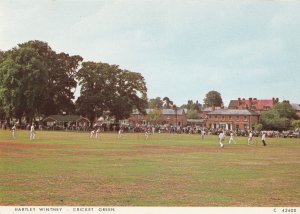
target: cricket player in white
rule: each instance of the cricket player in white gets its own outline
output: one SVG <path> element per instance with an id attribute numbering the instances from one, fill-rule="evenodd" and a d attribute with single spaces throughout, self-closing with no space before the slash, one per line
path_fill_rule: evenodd
<path id="1" fill-rule="evenodd" d="M 252 140 L 253 136 L 252 131 L 250 131 L 248 139 L 248 145 L 253 144 Z"/>
<path id="2" fill-rule="evenodd" d="M 230 145 L 232 141 L 233 142 L 236 144 L 236 142 L 233 137 L 234 136 L 233 132 L 231 132 L 229 142 Z"/>
<path id="3" fill-rule="evenodd" d="M 12 138 L 15 139 L 16 138 L 15 135 L 16 127 L 15 124 L 12 128 Z"/>
<path id="4" fill-rule="evenodd" d="M 266 139 L 266 132 L 262 132 L 262 142 L 265 147 L 267 145 L 265 141 Z"/>
<path id="5" fill-rule="evenodd" d="M 100 129 L 99 127 L 96 131 L 96 138 L 98 138 L 99 137 Z"/>
<path id="6" fill-rule="evenodd" d="M 35 138 L 35 128 L 33 123 L 30 128 L 30 140 L 34 140 Z"/>
<path id="7" fill-rule="evenodd" d="M 223 141 L 224 143 L 225 137 L 224 131 L 222 131 L 221 133 L 220 131 L 219 138 L 219 143 L 221 148 L 225 147 L 224 146 Z"/>
<path id="8" fill-rule="evenodd" d="M 145 135 L 146 141 L 149 137 L 149 133 L 150 134 L 147 128 L 145 131 Z"/>
<path id="9" fill-rule="evenodd" d="M 123 136 L 122 132 L 123 132 L 121 128 L 120 128 L 118 132 L 118 138 L 121 138 Z"/>
<path id="10" fill-rule="evenodd" d="M 90 134 L 90 138 L 94 138 L 95 132 L 95 130 L 92 130 Z"/>
<path id="11" fill-rule="evenodd" d="M 203 130 L 201 130 L 201 139 L 204 139 L 205 131 Z"/>

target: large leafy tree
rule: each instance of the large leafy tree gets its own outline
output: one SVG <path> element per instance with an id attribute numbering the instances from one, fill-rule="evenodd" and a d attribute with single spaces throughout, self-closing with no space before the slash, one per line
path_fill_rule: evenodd
<path id="1" fill-rule="evenodd" d="M 291 106 L 289 102 L 285 101 L 277 103 L 276 103 L 273 108 L 279 113 L 280 117 L 282 117 L 290 119 L 297 119 L 297 116 L 295 111 L 292 106 Z"/>
<path id="2" fill-rule="evenodd" d="M 153 98 L 148 101 L 148 107 L 151 109 L 157 108 L 161 109 L 163 106 L 163 102 L 161 98 L 159 97 L 155 97 L 157 98 Z"/>
<path id="3" fill-rule="evenodd" d="M 107 112 L 117 120 L 128 118 L 134 108 L 138 109 L 140 112 L 145 113 L 145 109 L 147 105 L 147 100 L 146 96 L 147 90 L 144 79 L 140 73 L 132 72 L 126 70 L 122 70 L 116 65 L 110 65 L 106 63 L 84 62 L 77 74 L 77 78 L 81 87 L 81 94 L 76 103 L 76 108 L 78 112 L 88 117 L 92 121 L 94 121 L 95 117 L 101 115 L 105 112 Z"/>
<path id="4" fill-rule="evenodd" d="M 77 55 L 71 56 L 65 53 L 57 53 L 51 49 L 47 43 L 39 41 L 30 41 L 20 45 L 19 44 L 20 48 L 27 48 L 27 47 L 35 49 L 40 57 L 42 57 L 43 62 L 46 69 L 48 77 L 46 85 L 47 89 L 44 93 L 42 105 L 39 106 L 39 112 L 44 115 L 56 114 L 59 113 L 66 112 L 70 113 L 74 112 L 75 108 L 73 101 L 74 97 L 74 89 L 76 88 L 77 84 L 75 79 L 75 75 L 79 65 L 83 58 Z"/>
<path id="5" fill-rule="evenodd" d="M 291 105 L 287 102 L 280 102 L 282 103 L 277 103 L 273 108 L 261 114 L 260 121 L 263 126 L 264 129 L 277 130 L 286 130 L 290 128 L 291 128 L 292 124 L 291 123 L 291 119 L 293 119 L 297 118 L 296 114 L 294 110 Z"/>
<path id="6" fill-rule="evenodd" d="M 24 116 L 29 119 L 33 118 L 36 115 L 47 115 L 57 113 L 64 111 L 72 111 L 69 109 L 74 109 L 74 105 L 72 101 L 74 97 L 73 92 L 76 86 L 76 82 L 74 76 L 79 63 L 83 59 L 79 56 L 70 56 L 64 53 L 57 54 L 49 47 L 47 43 L 39 41 L 29 41 L 18 46 L 4 53 L 0 62 L 0 98 L 3 105 L 6 117 L 15 117 L 19 119 Z"/>
<path id="7" fill-rule="evenodd" d="M 206 95 L 206 97 L 204 99 L 204 103 L 206 107 L 218 106 L 218 107 L 222 106 L 223 103 L 222 98 L 220 93 L 216 91 L 209 91 Z"/>
<path id="8" fill-rule="evenodd" d="M 48 76 L 45 65 L 42 58 L 35 49 L 28 47 L 22 48 L 15 48 L 5 53 L 2 61 L 0 65 L 0 99 L 4 107 L 4 111 L 7 117 L 15 117 L 19 119 L 23 116 L 32 119 L 37 111 L 43 100 L 43 94 L 46 89 L 46 83 Z"/>

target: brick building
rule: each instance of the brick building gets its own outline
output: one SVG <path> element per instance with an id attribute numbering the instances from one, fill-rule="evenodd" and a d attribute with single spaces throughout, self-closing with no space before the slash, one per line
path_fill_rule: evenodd
<path id="1" fill-rule="evenodd" d="M 254 129 L 254 125 L 258 124 L 259 119 L 259 115 L 258 113 L 248 109 L 218 109 L 207 114 L 207 118 L 206 125 L 207 128 L 217 129 L 232 130 L 247 130 Z"/>
<path id="2" fill-rule="evenodd" d="M 166 124 L 174 126 L 176 126 L 176 122 L 177 124 L 177 126 L 184 126 L 187 124 L 187 120 L 186 113 L 184 109 L 177 109 L 177 111 L 173 109 L 161 109 L 161 119 L 159 123 L 159 124 L 163 125 Z M 128 119 L 129 124 L 132 125 L 139 124 L 143 124 L 145 125 L 149 123 L 148 116 L 148 114 L 154 109 L 146 109 L 146 115 L 142 115 L 139 111 L 135 110 Z"/>
<path id="3" fill-rule="evenodd" d="M 229 104 L 228 109 L 249 109 L 254 111 L 260 114 L 261 112 L 266 111 L 272 108 L 275 104 L 279 102 L 279 100 L 277 97 L 276 99 L 274 98 L 267 100 L 259 100 L 256 98 L 249 98 L 247 101 L 244 97 L 243 99 L 239 98 L 237 99 L 239 100 L 231 100 Z"/>

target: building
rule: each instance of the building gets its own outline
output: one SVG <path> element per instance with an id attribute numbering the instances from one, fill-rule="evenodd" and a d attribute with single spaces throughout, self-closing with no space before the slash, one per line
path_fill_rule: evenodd
<path id="1" fill-rule="evenodd" d="M 254 125 L 258 124 L 259 119 L 259 115 L 258 113 L 248 109 L 218 109 L 207 114 L 207 118 L 206 127 L 209 128 L 215 129 L 232 130 L 247 130 L 254 129 Z"/>
<path id="2" fill-rule="evenodd" d="M 272 108 L 275 104 L 279 102 L 279 100 L 277 97 L 276 99 L 274 98 L 267 100 L 268 99 L 260 100 L 256 99 L 258 98 L 249 98 L 247 101 L 244 97 L 243 99 L 239 98 L 237 99 L 239 100 L 231 100 L 229 104 L 228 109 L 249 109 L 254 111 L 260 114 L 261 112 L 266 111 Z"/>
<path id="3" fill-rule="evenodd" d="M 202 110 L 201 109 L 200 116 L 202 118 L 206 118 L 207 114 L 215 110 L 223 109 L 227 109 L 224 107 L 217 107 L 213 106 L 211 107 L 207 107 Z"/>
<path id="4" fill-rule="evenodd" d="M 55 126 L 61 128 L 74 127 L 72 126 L 79 127 L 87 127 L 91 124 L 90 123 L 89 119 L 76 115 L 51 115 L 43 119 L 43 122 L 49 127 L 53 127 Z"/>
<path id="5" fill-rule="evenodd" d="M 186 113 L 184 109 L 176 109 L 178 110 L 170 109 L 160 109 L 161 117 L 161 118 L 159 122 L 160 125 L 165 125 L 165 124 L 173 126 L 180 126 L 184 126 L 187 124 L 187 120 Z M 131 125 L 141 124 L 145 125 L 149 124 L 149 119 L 148 117 L 149 113 L 153 111 L 155 109 L 146 109 L 146 115 L 142 115 L 138 110 L 133 111 L 133 112 L 128 120 L 128 123 Z"/>

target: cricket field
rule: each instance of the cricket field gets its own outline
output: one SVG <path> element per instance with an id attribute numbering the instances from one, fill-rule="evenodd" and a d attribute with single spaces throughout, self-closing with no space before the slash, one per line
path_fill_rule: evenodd
<path id="1" fill-rule="evenodd" d="M 0 206 L 134 206 L 182 206 L 213 207 L 217 206 L 236 207 L 272 207 L 276 206 L 293 207 L 300 207 L 300 139 L 290 138 L 267 138 L 267 146 L 263 147 L 260 138 L 255 138 L 253 145 L 247 145 L 247 137 L 236 137 L 237 144 L 228 144 L 229 136 L 225 140 L 225 148 L 219 148 L 217 135 L 206 136 L 202 140 L 199 135 L 177 134 L 152 134 L 147 141 L 143 133 L 125 133 L 123 137 L 118 139 L 117 133 L 101 133 L 100 139 L 90 139 L 88 132 L 37 131 L 36 140 L 29 141 L 29 131 L 16 131 L 16 139 L 11 139 L 11 132 L 2 130 L 0 134 Z"/>

